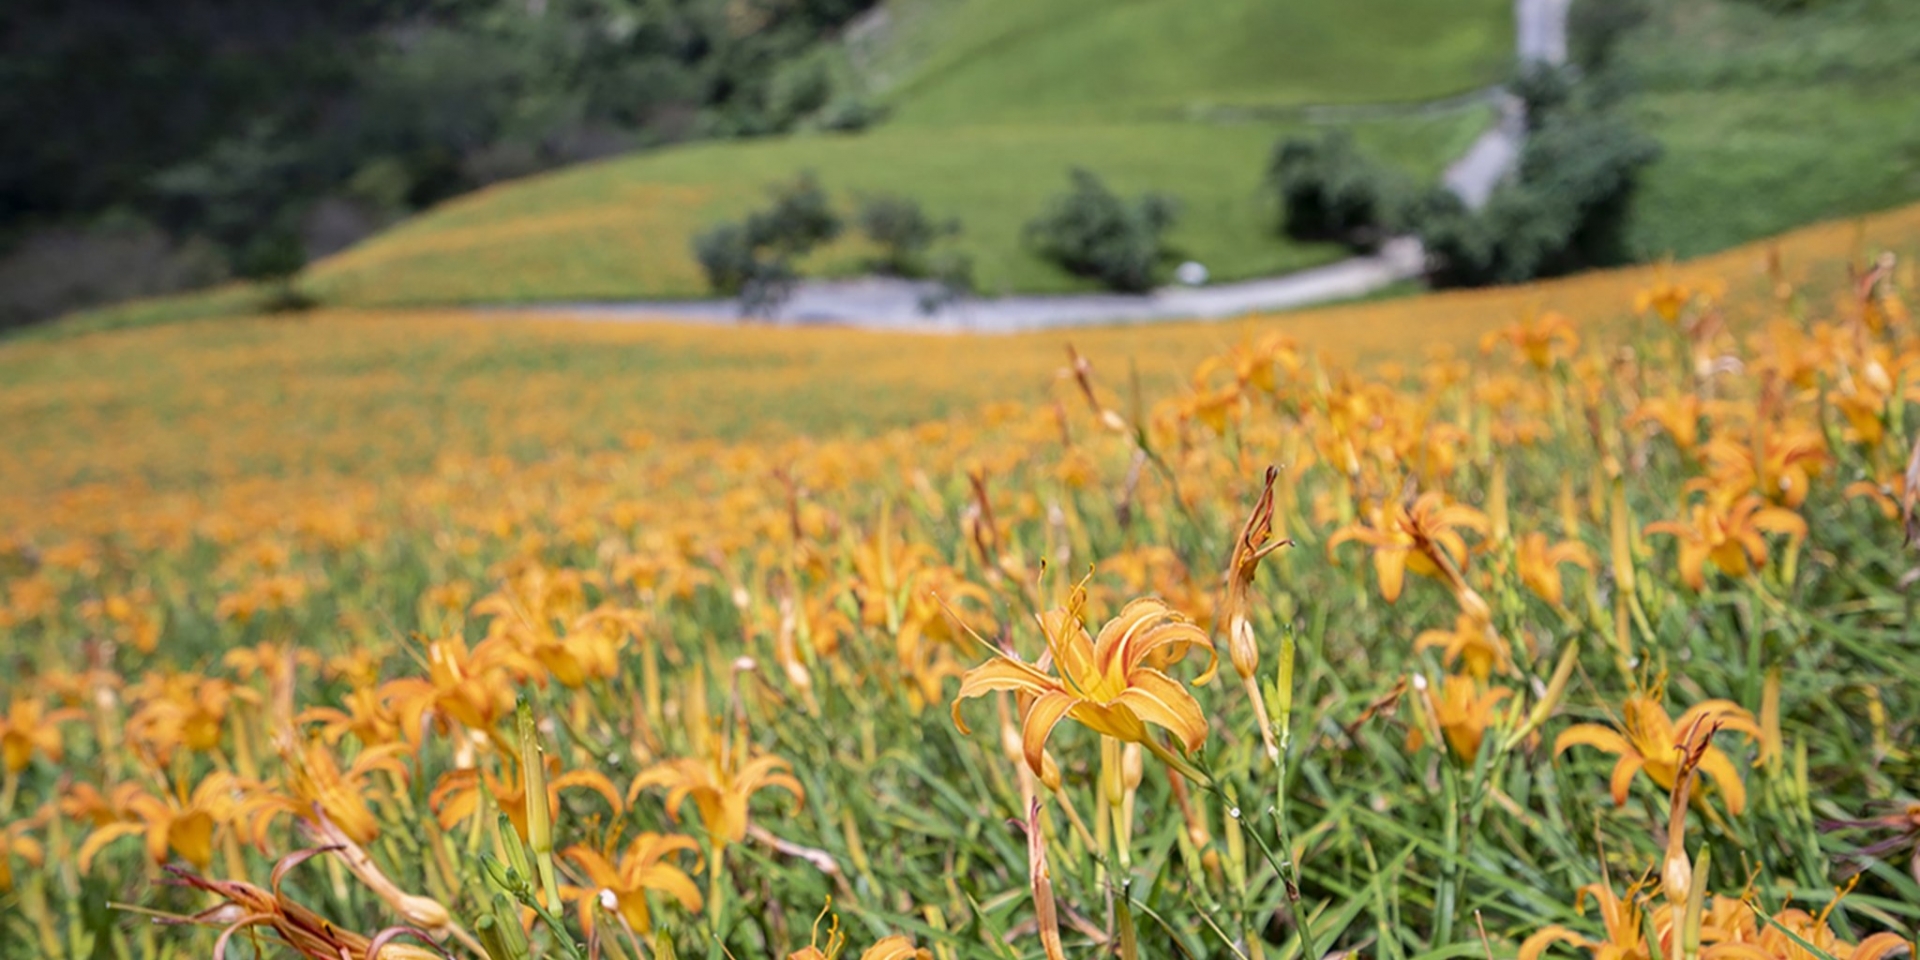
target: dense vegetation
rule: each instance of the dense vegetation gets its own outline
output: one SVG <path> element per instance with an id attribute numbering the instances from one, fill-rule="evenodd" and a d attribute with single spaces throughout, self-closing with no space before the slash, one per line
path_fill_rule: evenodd
<path id="1" fill-rule="evenodd" d="M 573 0 L 372 0 L 272 3 L 195 0 L 161 6 L 127 0 L 23 0 L 0 9 L 0 251 L 13 257 L 0 267 L 0 326 L 59 311 L 79 300 L 190 285 L 230 273 L 248 276 L 283 274 L 442 199 L 486 184 L 640 147 L 692 138 L 773 133 L 805 124 L 847 125 L 863 118 L 823 41 L 872 0 L 818 0 L 746 5 L 720 0 L 607 3 Z"/>

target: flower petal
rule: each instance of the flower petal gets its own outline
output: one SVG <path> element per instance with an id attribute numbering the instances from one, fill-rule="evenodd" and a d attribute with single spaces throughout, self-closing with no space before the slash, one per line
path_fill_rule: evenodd
<path id="1" fill-rule="evenodd" d="M 1022 738 L 1023 754 L 1030 768 L 1037 777 L 1043 771 L 1043 759 L 1046 744 L 1054 727 L 1079 700 L 1063 691 L 1050 691 L 1034 700 L 1023 721 Z"/>
<path id="2" fill-rule="evenodd" d="M 1205 717 L 1198 703 L 1186 689 L 1167 675 L 1151 668 L 1141 668 L 1129 675 L 1127 688 L 1113 701 L 1116 706 L 1123 705 L 1132 710 L 1142 721 L 1163 727 L 1176 736 L 1190 752 L 1199 749 L 1204 743 L 1208 727 Z"/>

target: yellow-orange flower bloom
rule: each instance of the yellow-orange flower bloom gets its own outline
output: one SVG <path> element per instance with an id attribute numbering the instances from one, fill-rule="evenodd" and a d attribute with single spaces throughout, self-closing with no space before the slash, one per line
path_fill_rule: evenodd
<path id="1" fill-rule="evenodd" d="M 1509 647 L 1505 640 L 1501 638 L 1487 619 L 1472 613 L 1458 613 L 1453 630 L 1431 630 L 1421 633 L 1415 640 L 1415 650 L 1437 647 L 1442 649 L 1443 663 L 1450 666 L 1459 660 L 1474 679 L 1484 681 L 1496 669 L 1504 673 L 1512 669 Z"/>
<path id="2" fill-rule="evenodd" d="M 592 933 L 594 905 L 612 899 L 611 910 L 638 934 L 651 930 L 651 917 L 646 895 L 650 890 L 669 894 L 691 912 L 701 909 L 702 897 L 689 875 L 667 860 L 674 852 L 697 850 L 697 845 L 690 837 L 642 833 L 620 854 L 617 863 L 599 850 L 575 844 L 561 852 L 562 857 L 577 866 L 591 883 L 589 887 L 561 886 L 562 897 L 575 901 L 583 930 Z"/>
<path id="3" fill-rule="evenodd" d="M 58 763 L 64 755 L 63 740 L 58 724 L 82 717 L 81 711 L 69 708 L 46 710 L 42 701 L 21 696 L 13 701 L 4 715 L 0 715 L 0 765 L 8 774 L 17 774 L 27 767 L 35 753 L 44 754 L 49 760 Z"/>
<path id="4" fill-rule="evenodd" d="M 1578 909 L 1590 895 L 1599 907 L 1605 939 L 1594 940 L 1561 925 L 1548 925 L 1527 938 L 1518 949 L 1517 960 L 1536 960 L 1554 943 L 1568 943 L 1588 950 L 1595 960 L 1643 960 L 1648 956 L 1640 909 L 1631 890 L 1625 899 L 1618 897 L 1606 884 L 1594 883 L 1581 887 L 1576 896 L 1575 904 Z"/>
<path id="5" fill-rule="evenodd" d="M 1545 533 L 1533 532 L 1521 538 L 1516 547 L 1516 570 L 1523 584 L 1543 600 L 1555 607 L 1563 605 L 1564 589 L 1560 569 L 1562 564 L 1571 564 L 1591 572 L 1594 562 L 1586 546 L 1576 541 L 1565 541 L 1550 545 Z"/>
<path id="6" fill-rule="evenodd" d="M 13 871 L 12 860 L 16 857 L 24 861 L 31 867 L 38 868 L 44 861 L 44 847 L 27 832 L 32 825 L 31 821 L 19 820 L 0 827 L 0 894 L 11 892 L 13 888 Z"/>
<path id="7" fill-rule="evenodd" d="M 1644 532 L 1673 535 L 1679 542 L 1679 567 L 1682 580 L 1691 590 L 1702 591 L 1705 585 L 1704 567 L 1709 560 L 1725 574 L 1743 578 L 1768 559 L 1768 548 L 1762 532 L 1791 535 L 1797 539 L 1808 535 L 1804 518 L 1787 509 L 1770 506 L 1761 497 L 1749 495 L 1724 508 L 1712 503 L 1695 503 L 1688 520 L 1657 521 L 1646 526 Z"/>
<path id="8" fill-rule="evenodd" d="M 1610 792 L 1616 804 L 1624 804 L 1634 776 L 1643 770 L 1664 792 L 1673 790 L 1683 755 L 1695 744 L 1687 742 L 1688 737 L 1708 737 L 1722 729 L 1742 732 L 1759 742 L 1762 731 L 1751 712 L 1725 699 L 1706 700 L 1686 710 L 1677 720 L 1670 718 L 1657 695 L 1636 694 L 1626 699 L 1621 731 L 1596 724 L 1577 724 L 1560 733 L 1553 746 L 1556 755 L 1575 745 L 1585 745 L 1620 756 L 1610 778 Z M 1726 798 L 1729 813 L 1737 815 L 1744 809 L 1745 789 L 1730 758 L 1716 746 L 1707 746 L 1700 756 L 1697 769 L 1712 778 Z"/>
<path id="9" fill-rule="evenodd" d="M 1049 655 L 1036 666 L 1004 653 L 966 673 L 953 704 L 953 721 L 965 733 L 959 707 L 965 700 L 1003 689 L 1034 697 L 1023 720 L 1022 747 L 1027 764 L 1037 777 L 1044 769 L 1045 746 L 1057 722 L 1069 715 L 1094 731 L 1123 741 L 1148 743 L 1148 723 L 1166 728 L 1191 752 L 1203 744 L 1208 725 L 1198 703 L 1182 685 L 1148 662 L 1157 655 L 1182 656 L 1187 648 L 1196 644 L 1209 650 L 1209 667 L 1197 683 L 1210 679 L 1216 665 L 1206 633 L 1156 598 L 1135 599 L 1101 629 L 1097 639 L 1090 639 L 1082 619 L 1085 589 L 1076 588 L 1068 605 L 1039 617 Z M 1058 671 L 1058 676 L 1044 669 L 1050 665 Z"/>
<path id="10" fill-rule="evenodd" d="M 1503 687 L 1489 687 L 1483 690 L 1472 676 L 1449 675 L 1443 680 L 1439 697 L 1434 697 L 1431 691 L 1423 691 L 1427 706 L 1447 745 L 1461 762 L 1471 764 L 1477 756 L 1486 732 L 1496 719 L 1495 708 L 1513 692 Z M 1424 741 L 1420 726 L 1415 725 L 1409 733 L 1408 750 L 1418 750 Z"/>
<path id="11" fill-rule="evenodd" d="M 666 787 L 665 808 L 674 817 L 685 800 L 691 797 L 714 848 L 745 840 L 749 823 L 749 801 L 760 789 L 779 788 L 793 795 L 797 807 L 805 796 L 804 787 L 788 772 L 790 765 L 779 757 L 763 754 L 740 763 L 737 750 L 723 748 L 720 755 L 706 758 L 690 757 L 664 761 L 640 773 L 631 784 L 626 797 L 629 806 L 644 788 Z"/>
<path id="12" fill-rule="evenodd" d="M 154 863 L 165 863 L 169 850 L 203 870 L 211 860 L 216 831 L 232 822 L 239 809 L 235 795 L 238 783 L 229 773 L 215 772 L 207 775 L 186 797 L 159 797 L 141 792 L 134 784 L 122 784 L 114 804 L 137 817 L 137 821 L 115 821 L 96 827 L 77 851 L 77 865 L 86 873 L 98 851 L 111 842 L 124 836 L 143 835 L 148 855 Z"/>
<path id="13" fill-rule="evenodd" d="M 1387 510 L 1376 509 L 1369 523 L 1355 523 L 1334 533 L 1328 542 L 1328 551 L 1351 539 L 1372 546 L 1374 566 L 1382 596 L 1391 604 L 1401 593 L 1406 571 L 1448 580 L 1450 588 L 1458 588 L 1443 561 L 1456 573 L 1466 566 L 1467 546 L 1459 531 L 1463 529 L 1484 534 L 1489 524 L 1484 514 L 1468 505 L 1448 504 L 1438 492 L 1428 492 L 1417 498 L 1411 506 L 1396 504 Z"/>

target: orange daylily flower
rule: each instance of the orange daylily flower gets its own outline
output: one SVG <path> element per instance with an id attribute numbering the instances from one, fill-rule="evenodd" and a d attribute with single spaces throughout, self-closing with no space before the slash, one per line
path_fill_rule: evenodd
<path id="1" fill-rule="evenodd" d="M 1513 692 L 1503 687 L 1480 688 L 1479 681 L 1470 676 L 1448 675 L 1442 683 L 1440 695 L 1436 698 L 1430 690 L 1421 690 L 1431 716 L 1450 749 L 1461 762 L 1471 764 L 1477 756 L 1486 732 L 1496 720 L 1495 708 Z M 1426 738 L 1420 725 L 1415 725 L 1409 731 L 1408 750 L 1419 750 Z"/>
<path id="2" fill-rule="evenodd" d="M 528 811 L 525 782 L 511 759 L 503 762 L 504 775 L 498 776 L 485 766 L 451 770 L 442 775 L 429 795 L 429 803 L 443 829 L 451 829 L 480 812 L 483 790 L 507 817 L 522 838 L 528 837 Z M 588 769 L 559 772 L 559 759 L 549 756 L 546 763 L 549 772 L 546 778 L 549 810 L 560 810 L 560 793 L 566 789 L 588 789 L 605 798 L 616 816 L 625 810 L 621 796 L 610 780 L 596 770 Z"/>
<path id="3" fill-rule="evenodd" d="M 27 832 L 34 826 L 32 820 L 19 820 L 0 826 L 0 894 L 10 893 L 13 888 L 13 871 L 12 860 L 16 857 L 26 862 L 30 867 L 39 868 L 44 862 L 45 852 L 43 846 Z"/>
<path id="4" fill-rule="evenodd" d="M 753 794 L 767 788 L 781 788 L 793 796 L 797 810 L 806 793 L 798 780 L 788 772 L 792 768 L 784 759 L 768 754 L 747 757 L 742 763 L 742 750 L 722 747 L 712 758 L 687 757 L 664 761 L 640 773 L 630 786 L 625 799 L 630 806 L 642 790 L 652 787 L 666 787 L 665 808 L 675 818 L 683 802 L 691 796 L 714 849 L 745 840 L 749 823 L 749 802 Z"/>
<path id="5" fill-rule="evenodd" d="M 561 851 L 561 857 L 577 866 L 591 883 L 590 887 L 562 885 L 561 897 L 575 901 L 583 931 L 592 934 L 594 906 L 597 902 L 619 917 L 636 933 L 643 934 L 651 930 L 651 918 L 646 894 L 652 890 L 670 895 L 689 911 L 701 909 L 702 895 L 688 874 L 667 860 L 674 852 L 698 850 L 695 841 L 685 836 L 642 833 L 620 854 L 617 863 L 599 850 L 577 844 Z"/>
<path id="6" fill-rule="evenodd" d="M 1198 750 L 1206 736 L 1207 722 L 1196 699 L 1178 682 L 1149 664 L 1149 659 L 1161 655 L 1183 656 L 1187 648 L 1198 644 L 1209 651 L 1209 666 L 1197 683 L 1209 681 L 1217 664 L 1205 632 L 1155 598 L 1135 599 L 1101 629 L 1097 639 L 1090 639 L 1081 616 L 1087 599 L 1083 585 L 1075 589 L 1066 607 L 1050 611 L 1038 619 L 1049 650 L 1038 666 L 1004 653 L 966 673 L 952 707 L 954 723 L 966 733 L 959 706 L 965 701 L 995 691 L 1013 691 L 1034 697 L 1023 720 L 1022 753 L 1036 777 L 1044 770 L 1045 745 L 1058 722 L 1068 715 L 1099 733 L 1124 741 L 1151 744 L 1147 724 L 1161 726 L 1177 737 L 1189 751 Z"/>
<path id="7" fill-rule="evenodd" d="M 1790 535 L 1797 540 L 1807 535 L 1806 522 L 1797 514 L 1784 508 L 1769 506 L 1761 497 L 1749 495 L 1726 507 L 1710 503 L 1695 503 L 1688 520 L 1657 521 L 1646 525 L 1645 532 L 1673 535 L 1679 542 L 1679 564 L 1682 581 L 1695 592 L 1705 589 L 1704 566 L 1709 560 L 1726 575 L 1743 578 L 1768 560 L 1768 548 L 1762 532 Z"/>
<path id="8" fill-rule="evenodd" d="M 4 715 L 0 715 L 0 767 L 9 775 L 18 773 L 27 767 L 36 753 L 44 754 L 51 762 L 59 763 L 64 755 L 64 746 L 59 724 L 84 717 L 82 711 L 72 708 L 47 709 L 40 700 L 22 696 L 12 701 Z"/>
<path id="9" fill-rule="evenodd" d="M 271 817 L 286 812 L 303 821 L 314 822 L 316 807 L 356 844 L 369 845 L 378 835 L 381 827 L 367 800 L 380 794 L 368 781 L 378 771 L 404 781 L 409 773 L 400 757 L 407 747 L 397 743 L 364 748 L 342 769 L 330 750 L 318 741 L 303 745 L 282 750 L 281 755 L 288 771 L 285 780 L 287 795 L 264 793 L 248 799 L 242 806 L 253 816 Z"/>
<path id="10" fill-rule="evenodd" d="M 144 835 L 147 854 L 155 864 L 165 863 L 169 850 L 202 870 L 211 862 L 216 832 L 232 823 L 239 811 L 236 795 L 239 784 L 232 775 L 222 772 L 209 773 L 189 794 L 156 796 L 143 792 L 131 782 L 117 788 L 115 804 L 132 814 L 138 820 L 110 822 L 96 827 L 81 845 L 76 856 L 81 872 L 88 872 L 94 856 L 106 845 L 124 836 Z"/>
<path id="11" fill-rule="evenodd" d="M 1559 567 L 1564 564 L 1572 564 L 1590 572 L 1593 568 L 1592 556 L 1585 545 L 1576 541 L 1565 541 L 1550 545 L 1547 536 L 1540 532 L 1533 532 L 1522 537 L 1516 546 L 1516 570 L 1523 584 L 1543 600 L 1557 608 L 1563 605 L 1564 589 Z"/>
<path id="12" fill-rule="evenodd" d="M 511 652 L 494 643 L 484 642 L 470 652 L 464 638 L 454 636 L 427 644 L 428 674 L 424 679 L 411 677 L 392 680 L 380 687 L 382 699 L 392 703 L 394 713 L 403 722 L 402 732 L 417 747 L 430 717 L 441 728 L 453 722 L 489 736 L 497 736 L 497 723 L 513 710 L 514 692 L 506 664 Z"/>
<path id="13" fill-rule="evenodd" d="M 1673 790 L 1683 757 L 1696 745 L 1685 738 L 1709 737 L 1722 729 L 1742 732 L 1759 742 L 1764 734 L 1751 712 L 1723 698 L 1704 701 L 1683 712 L 1677 720 L 1669 717 L 1657 694 L 1634 694 L 1627 699 L 1620 731 L 1592 723 L 1571 726 L 1556 738 L 1553 752 L 1557 755 L 1578 744 L 1620 756 L 1610 777 L 1610 791 L 1616 805 L 1623 805 L 1635 774 L 1643 770 L 1664 792 Z M 1720 748 L 1710 745 L 1700 752 L 1697 769 L 1712 778 L 1725 796 L 1729 813 L 1737 815 L 1744 809 L 1745 789 L 1731 760 Z"/>
<path id="14" fill-rule="evenodd" d="M 1696 394 L 1688 393 L 1677 396 L 1646 399 L 1625 421 L 1625 425 L 1631 427 L 1647 423 L 1654 423 L 1666 434 L 1681 453 L 1691 456 L 1700 444 L 1701 401 Z"/>
<path id="15" fill-rule="evenodd" d="M 1438 492 L 1430 492 L 1420 495 L 1411 506 L 1396 504 L 1389 509 L 1376 509 L 1368 524 L 1355 523 L 1334 533 L 1328 542 L 1328 551 L 1351 539 L 1373 547 L 1374 566 L 1382 597 L 1390 603 L 1396 601 L 1401 592 L 1406 570 L 1447 581 L 1451 588 L 1465 587 L 1454 578 L 1467 562 L 1467 546 L 1459 531 L 1465 529 L 1484 535 L 1489 525 L 1484 513 L 1466 505 L 1448 504 Z"/>
<path id="16" fill-rule="evenodd" d="M 1482 338 L 1480 346 L 1483 353 L 1490 353 L 1495 345 L 1504 340 L 1523 358 L 1537 370 L 1544 371 L 1551 369 L 1557 361 L 1571 356 L 1579 345 L 1579 338 L 1571 319 L 1552 310 L 1526 318 L 1512 325 L 1489 333 Z"/>
<path id="17" fill-rule="evenodd" d="M 1496 669 L 1505 674 L 1513 669 L 1509 646 L 1497 633 L 1488 619 L 1469 612 L 1463 612 L 1457 615 L 1453 630 L 1427 630 L 1415 639 L 1415 650 L 1441 647 L 1443 663 L 1451 667 L 1457 660 L 1464 664 L 1468 673 L 1476 680 L 1484 681 Z"/>
<path id="18" fill-rule="evenodd" d="M 1582 905 L 1587 897 L 1592 897 L 1599 908 L 1605 939 L 1594 940 L 1558 924 L 1543 927 L 1524 941 L 1518 951 L 1517 960 L 1537 960 L 1553 943 L 1567 943 L 1589 951 L 1594 960 L 1644 960 L 1648 955 L 1640 909 L 1633 890 L 1622 900 L 1605 883 L 1593 883 L 1580 888 L 1576 895 L 1576 909 Z"/>

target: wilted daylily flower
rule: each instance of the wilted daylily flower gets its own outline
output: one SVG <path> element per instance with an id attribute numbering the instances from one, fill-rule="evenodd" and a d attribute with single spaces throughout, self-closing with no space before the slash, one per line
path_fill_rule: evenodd
<path id="1" fill-rule="evenodd" d="M 1189 645 L 1207 648 L 1211 662 L 1199 683 L 1211 678 L 1215 665 L 1206 633 L 1156 599 L 1135 599 L 1101 630 L 1097 639 L 1089 639 L 1082 617 L 1086 599 L 1084 587 L 1076 587 L 1067 607 L 1050 611 L 1039 619 L 1049 654 L 1036 666 L 1004 653 L 966 673 L 953 704 L 953 721 L 965 733 L 959 707 L 965 700 L 1003 689 L 1035 697 L 1023 720 L 1023 755 L 1036 777 L 1043 773 L 1045 747 L 1055 725 L 1068 715 L 1102 735 L 1159 749 L 1148 734 L 1147 723 L 1163 727 L 1176 736 L 1189 751 L 1200 749 L 1208 725 L 1197 701 L 1179 683 L 1147 662 L 1156 655 L 1182 656 Z M 1058 675 L 1047 672 L 1047 665 L 1058 669 Z"/>
<path id="2" fill-rule="evenodd" d="M 1610 791 L 1616 804 L 1624 804 L 1635 774 L 1643 769 L 1662 790 L 1672 791 L 1684 756 L 1694 745 L 1688 738 L 1708 737 L 1722 729 L 1740 731 L 1759 741 L 1762 732 L 1751 713 L 1728 700 L 1706 700 L 1690 708 L 1676 720 L 1670 718 L 1657 694 L 1634 694 L 1624 703 L 1623 733 L 1595 724 L 1577 724 L 1560 733 L 1553 746 L 1556 755 L 1575 745 L 1585 745 L 1620 756 L 1610 778 Z M 1699 754 L 1698 769 L 1713 779 L 1725 796 L 1729 813 L 1737 815 L 1744 809 L 1745 789 L 1731 760 L 1718 747 L 1708 746 Z"/>
<path id="3" fill-rule="evenodd" d="M 1278 476 L 1278 469 L 1269 465 L 1265 473 L 1262 491 L 1235 542 L 1226 573 L 1225 598 L 1220 611 L 1227 635 L 1230 660 L 1252 700 L 1266 750 L 1271 758 L 1279 754 L 1259 683 L 1255 675 L 1259 662 L 1259 649 L 1252 625 L 1252 587 L 1261 560 L 1276 549 L 1293 543 L 1289 539 L 1272 540 L 1274 512 L 1274 484 Z"/>

